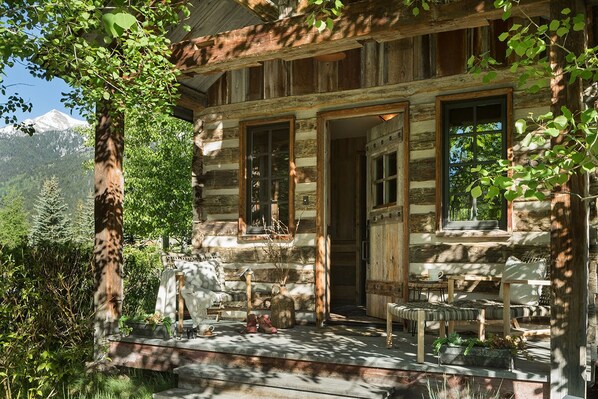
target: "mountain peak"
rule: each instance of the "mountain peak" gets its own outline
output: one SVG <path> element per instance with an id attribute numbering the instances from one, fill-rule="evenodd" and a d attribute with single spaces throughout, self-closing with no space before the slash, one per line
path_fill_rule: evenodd
<path id="1" fill-rule="evenodd" d="M 81 126 L 88 126 L 87 122 L 76 119 L 66 114 L 55 109 L 52 110 L 43 115 L 40 116 L 33 119 L 27 119 L 22 122 L 24 123 L 33 125 L 36 133 L 43 133 L 49 131 L 62 131 Z M 12 125 L 11 125 L 0 128 L 0 137 L 12 135 L 18 132 Z"/>

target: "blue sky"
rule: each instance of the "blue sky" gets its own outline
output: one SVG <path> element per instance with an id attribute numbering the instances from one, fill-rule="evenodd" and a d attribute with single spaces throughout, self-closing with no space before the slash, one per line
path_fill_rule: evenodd
<path id="1" fill-rule="evenodd" d="M 17 64 L 12 68 L 5 69 L 4 84 L 13 86 L 7 88 L 7 95 L 18 93 L 25 100 L 33 103 L 33 109 L 31 113 L 24 113 L 19 110 L 16 114 L 19 121 L 29 118 L 34 118 L 42 115 L 53 109 L 56 109 L 77 119 L 84 119 L 78 113 L 67 108 L 60 102 L 62 92 L 66 92 L 70 89 L 63 80 L 56 78 L 51 81 L 47 81 L 33 77 L 26 69 L 23 65 Z M 0 102 L 5 102 L 6 98 L 0 94 Z M 0 127 L 4 126 L 3 119 L 0 123 Z"/>

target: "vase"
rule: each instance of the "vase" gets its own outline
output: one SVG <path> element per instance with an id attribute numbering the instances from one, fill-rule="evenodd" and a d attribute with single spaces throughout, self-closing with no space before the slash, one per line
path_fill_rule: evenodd
<path id="1" fill-rule="evenodd" d="M 295 317 L 295 304 L 294 300 L 285 287 L 281 285 L 279 292 L 271 298 L 271 319 L 272 323 L 276 328 L 285 329 L 294 327 L 296 322 Z"/>
<path id="2" fill-rule="evenodd" d="M 443 345 L 440 349 L 438 356 L 439 364 L 467 366 L 488 367 L 513 370 L 514 362 L 513 355 L 509 349 L 494 349 L 483 347 L 472 347 L 466 356 L 465 352 L 467 348 L 463 346 L 453 346 Z"/>

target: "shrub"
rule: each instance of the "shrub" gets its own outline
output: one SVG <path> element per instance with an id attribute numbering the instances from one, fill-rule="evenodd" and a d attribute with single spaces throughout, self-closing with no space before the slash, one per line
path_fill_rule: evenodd
<path id="1" fill-rule="evenodd" d="M 63 244 L 49 244 L 36 247 L 20 246 L 9 252 L 0 252 L 0 381 L 8 399 L 15 397 L 31 398 L 38 397 L 50 397 L 56 394 L 57 387 L 82 371 L 85 361 L 91 358 L 93 343 L 92 325 L 93 305 L 93 282 L 92 253 L 89 249 Z"/>
<path id="2" fill-rule="evenodd" d="M 124 291 L 123 314 L 130 315 L 153 314 L 160 281 L 160 276 L 163 269 L 160 259 L 160 249 L 156 246 L 147 246 L 141 247 L 129 246 L 125 246 L 124 251 Z"/>

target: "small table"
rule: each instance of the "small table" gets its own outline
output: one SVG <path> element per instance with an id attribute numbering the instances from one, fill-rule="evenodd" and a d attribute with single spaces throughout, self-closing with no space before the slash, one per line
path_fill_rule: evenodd
<path id="1" fill-rule="evenodd" d="M 411 280 L 408 282 L 409 296 L 409 301 L 421 301 L 421 296 L 423 291 L 426 290 L 429 298 L 430 292 L 437 291 L 439 294 L 441 302 L 446 302 L 445 294 L 448 290 L 448 281 L 441 280 L 437 281 L 421 280 Z"/>

